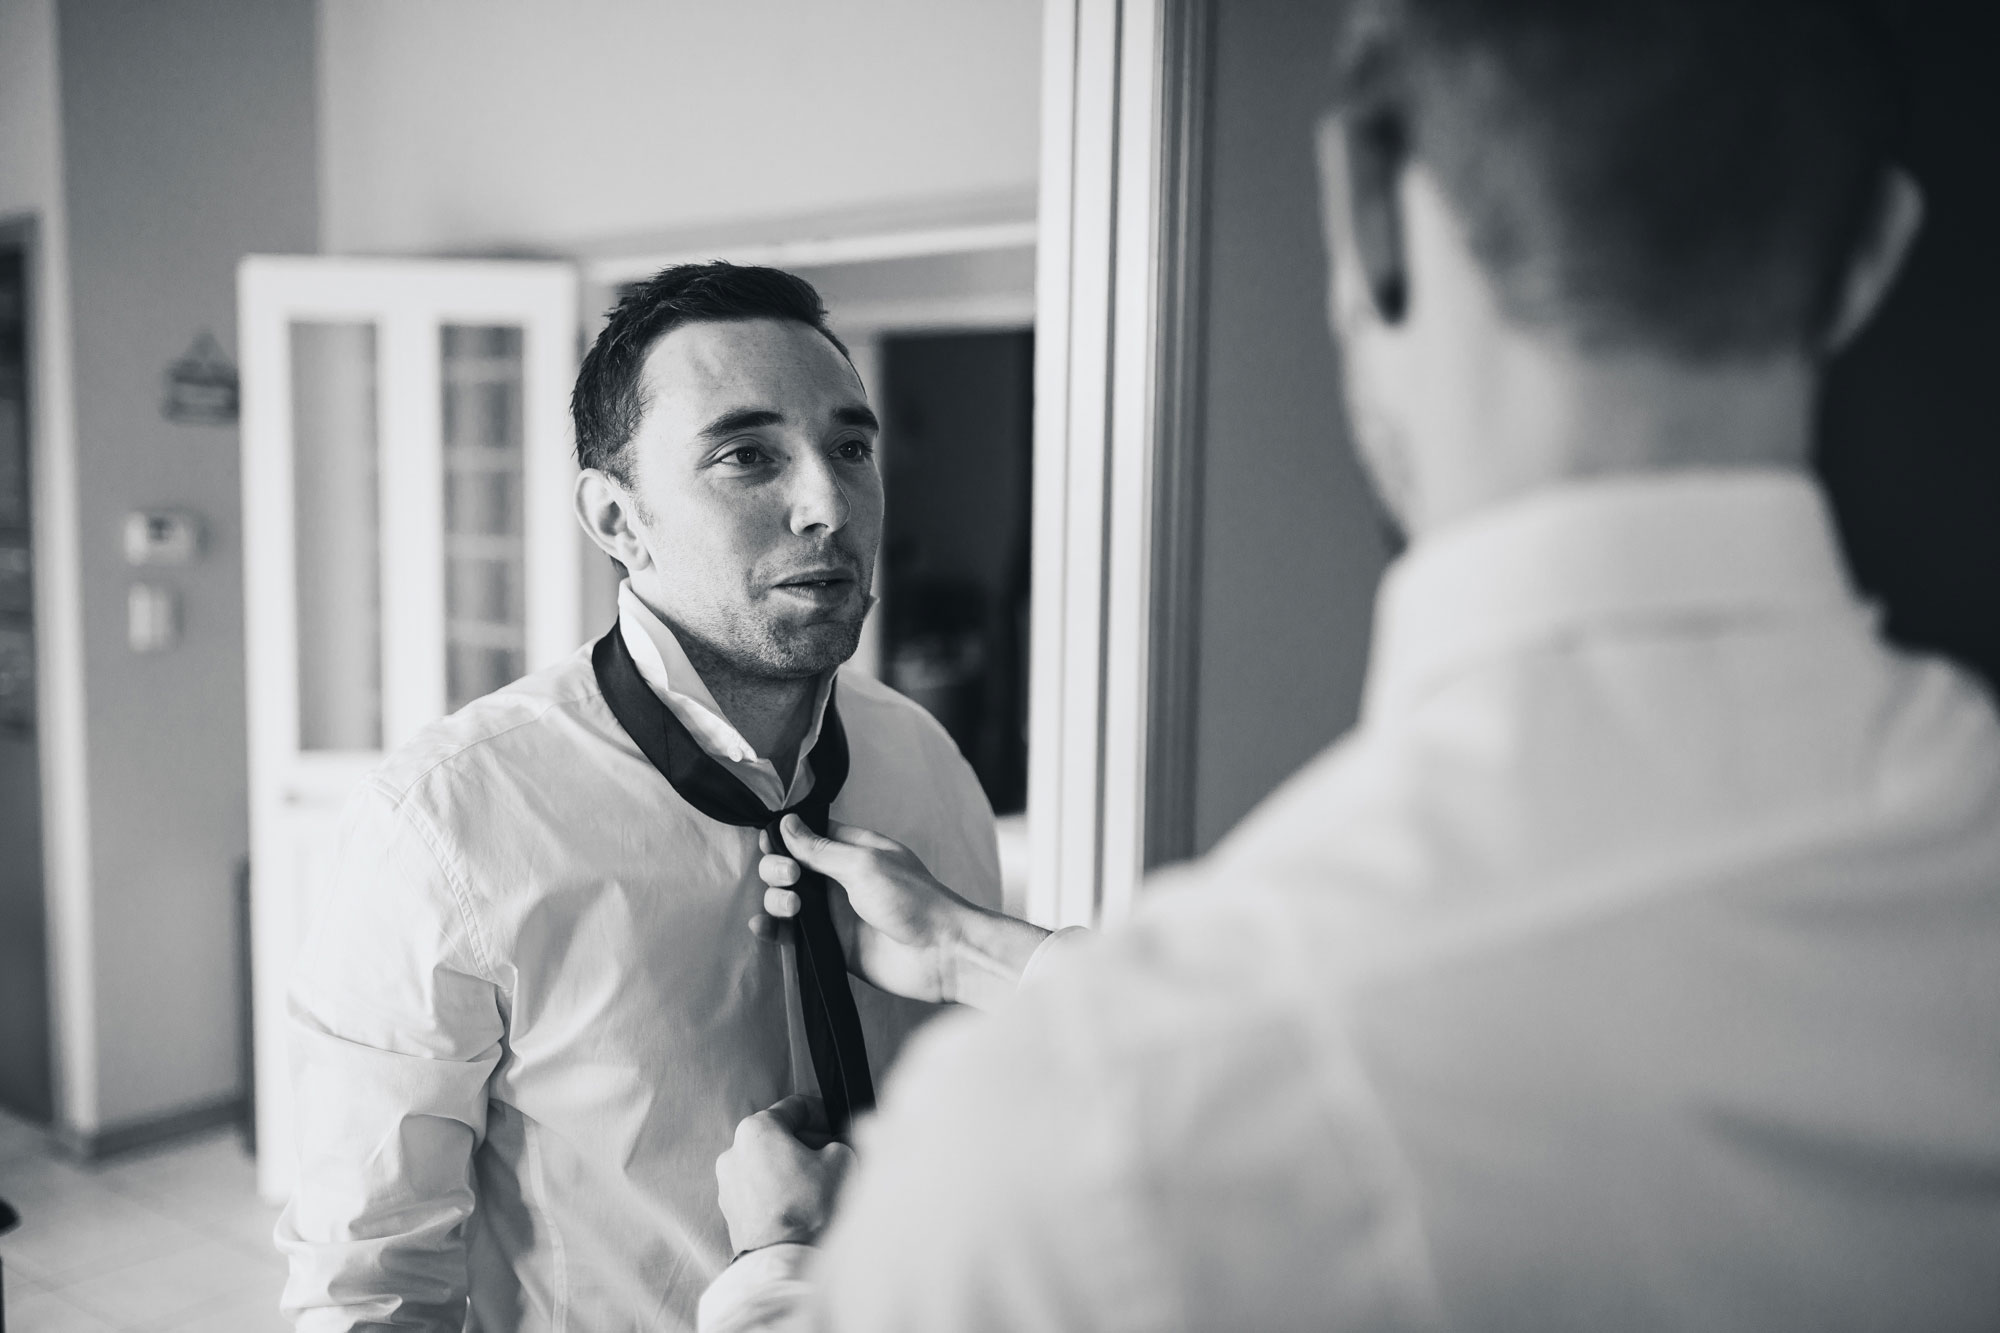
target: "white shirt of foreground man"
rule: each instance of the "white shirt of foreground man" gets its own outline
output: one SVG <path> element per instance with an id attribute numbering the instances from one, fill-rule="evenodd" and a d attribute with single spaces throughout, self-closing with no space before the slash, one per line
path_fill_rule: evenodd
<path id="1" fill-rule="evenodd" d="M 1847 582 L 1824 503 L 1804 471 L 1820 367 L 1885 294 L 1922 214 L 1914 183 L 1890 168 L 1866 70 L 1874 48 L 1836 7 L 1789 0 L 1611 0 L 1575 7 L 1380 4 L 1322 144 L 1337 329 L 1357 433 L 1375 479 L 1415 540 L 1381 590 L 1364 713 L 1358 729 L 1286 785 L 1205 861 L 1151 892 L 1130 928 L 1057 961 L 996 1018 L 955 1022 L 920 1041 L 866 1133 L 822 1249 L 775 1243 L 740 1258 L 703 1298 L 703 1328 L 908 1329 L 1987 1329 L 2000 1309 L 2000 722 L 1979 683 L 1951 665 L 1893 650 Z M 721 1168 L 726 1188 L 787 1157 L 742 1134 Z M 760 1217 L 724 1193 L 733 1234 Z M 1645 143 L 1645 188 L 1624 163 Z"/>
<path id="2" fill-rule="evenodd" d="M 1050 964 L 1005 1013 L 920 1036 L 860 1151 L 824 1254 L 784 1245 L 740 1259 L 705 1299 L 705 1330 L 761 1327 L 818 1279 L 825 1326 L 840 1329 L 1222 1329 L 1438 1327 L 1612 1328 L 1733 1326 L 1750 1309 L 1783 1328 L 1976 1327 L 2000 1310 L 2000 1210 L 1994 1198 L 2000 992 L 2000 735 L 1986 700 L 1958 670 L 1888 652 L 1843 578 L 1822 503 L 1804 478 L 1771 473 L 1582 485 L 1530 498 L 1419 546 L 1394 569 L 1381 598 L 1365 716 L 1355 733 L 1285 786 L 1203 864 L 1155 890 L 1136 928 Z"/>

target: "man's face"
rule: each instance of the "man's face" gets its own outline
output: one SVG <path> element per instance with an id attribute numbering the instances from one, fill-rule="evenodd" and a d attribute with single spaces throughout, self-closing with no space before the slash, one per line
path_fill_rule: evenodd
<path id="1" fill-rule="evenodd" d="M 636 529 L 653 562 L 631 573 L 636 591 L 671 623 L 695 655 L 713 657 L 745 676 L 795 679 L 825 671 L 853 655 L 871 599 L 870 588 L 882 523 L 883 492 L 873 453 L 878 427 L 855 369 L 818 331 L 793 321 L 756 320 L 686 324 L 662 337 L 649 354 L 642 374 L 645 414 L 630 446 L 630 492 L 638 502 Z"/>

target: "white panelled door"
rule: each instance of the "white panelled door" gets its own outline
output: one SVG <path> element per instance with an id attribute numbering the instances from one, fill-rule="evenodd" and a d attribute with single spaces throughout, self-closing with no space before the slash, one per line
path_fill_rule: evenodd
<path id="1" fill-rule="evenodd" d="M 578 283 L 573 267 L 559 263 L 264 257 L 243 260 L 239 277 L 251 841 L 254 1086 L 260 1190 L 275 1202 L 288 1194 L 296 1167 L 283 1017 L 290 965 L 328 871 L 338 811 L 359 777 L 428 722 L 572 651 L 581 641 L 582 536 L 570 510 L 574 467 L 566 407 L 578 356 Z"/>

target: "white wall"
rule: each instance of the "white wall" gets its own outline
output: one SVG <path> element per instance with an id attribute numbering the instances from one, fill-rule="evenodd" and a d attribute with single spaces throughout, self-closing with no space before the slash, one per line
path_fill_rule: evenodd
<path id="1" fill-rule="evenodd" d="M 574 251 L 622 235 L 641 237 L 720 220 L 829 212 L 893 200 L 1030 192 L 1038 175 L 1040 0 L 564 0 L 319 0 L 322 240 L 328 252 Z"/>

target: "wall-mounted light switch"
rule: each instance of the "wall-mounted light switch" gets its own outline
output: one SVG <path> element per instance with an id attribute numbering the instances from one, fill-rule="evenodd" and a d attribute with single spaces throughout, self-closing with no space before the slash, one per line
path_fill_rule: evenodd
<path id="1" fill-rule="evenodd" d="M 179 597 L 173 589 L 156 584 L 134 583 L 128 588 L 128 646 L 132 652 L 144 654 L 163 652 L 177 645 L 180 630 Z"/>
<path id="2" fill-rule="evenodd" d="M 123 542 L 126 561 L 133 566 L 162 565 L 185 565 L 194 562 L 201 553 L 203 530 L 200 515 L 184 510 L 165 509 L 129 512 L 124 519 Z"/>

